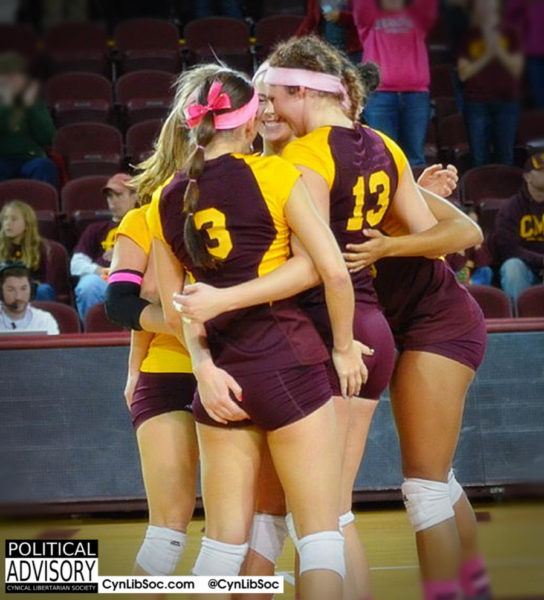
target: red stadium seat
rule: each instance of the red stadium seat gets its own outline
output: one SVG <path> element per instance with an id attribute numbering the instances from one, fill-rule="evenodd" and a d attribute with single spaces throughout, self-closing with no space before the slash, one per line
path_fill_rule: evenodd
<path id="1" fill-rule="evenodd" d="M 30 205 L 35 210 L 58 211 L 59 207 L 58 196 L 57 190 L 51 185 L 45 182 L 26 179 L 14 179 L 0 182 L 0 208 L 6 203 L 12 200 L 20 200 Z"/>
<path id="2" fill-rule="evenodd" d="M 38 222 L 38 229 L 41 236 L 47 238 L 58 241 L 59 235 L 57 214 L 55 211 L 47 210 L 37 210 L 35 211 Z"/>
<path id="3" fill-rule="evenodd" d="M 121 133 L 113 126 L 101 123 L 77 123 L 62 127 L 57 132 L 53 144 L 53 150 L 61 155 L 66 163 L 69 176 L 75 178 L 90 175 L 112 175 L 121 170 L 123 155 L 123 143 Z"/>
<path id="4" fill-rule="evenodd" d="M 25 25 L 18 24 L 0 23 L 0 54 L 8 51 L 15 52 L 21 55 L 31 62 L 36 58 L 38 45 L 38 37 L 34 30 Z"/>
<path id="5" fill-rule="evenodd" d="M 161 130 L 162 122 L 160 119 L 150 119 L 133 125 L 129 128 L 126 134 L 126 154 L 132 164 L 136 165 L 146 158 L 153 151 L 153 145 Z"/>
<path id="6" fill-rule="evenodd" d="M 44 43 L 49 62 L 50 69 L 54 72 L 67 71 L 89 71 L 109 76 L 107 38 L 105 30 L 94 23 L 85 21 L 86 22 L 66 22 L 55 25 L 48 29 L 44 35 Z"/>
<path id="7" fill-rule="evenodd" d="M 102 190 L 108 180 L 108 176 L 97 175 L 78 178 L 67 183 L 63 189 L 61 195 L 62 210 L 72 217 L 75 212 L 79 210 L 107 210 L 107 204 Z"/>
<path id="8" fill-rule="evenodd" d="M 102 303 L 92 306 L 87 312 L 85 316 L 84 330 L 88 333 L 97 332 L 114 332 L 123 331 L 123 328 L 111 322 L 107 317 L 105 311 L 104 304 Z"/>
<path id="9" fill-rule="evenodd" d="M 469 147 L 464 118 L 462 114 L 458 113 L 447 117 L 438 122 L 438 142 L 440 151 L 444 161 L 454 163 L 460 169 L 467 163 L 470 157 Z"/>
<path id="10" fill-rule="evenodd" d="M 248 73 L 252 72 L 253 64 L 249 42 L 250 32 L 246 24 L 242 20 L 226 17 L 209 17 L 192 21 L 185 26 L 183 36 L 186 42 L 185 53 L 188 64 L 192 65 L 202 62 L 216 62 L 215 55 L 229 66 Z"/>
<path id="11" fill-rule="evenodd" d="M 544 285 L 537 285 L 526 290 L 517 298 L 517 311 L 519 317 L 544 317 Z"/>
<path id="12" fill-rule="evenodd" d="M 489 199 L 506 199 L 517 193 L 521 187 L 523 182 L 523 170 L 517 167 L 495 164 L 491 164 L 470 169 L 462 175 L 459 186 L 461 199 L 465 204 L 477 206 L 483 201 Z"/>
<path id="13" fill-rule="evenodd" d="M 181 64 L 179 46 L 179 34 L 177 28 L 170 22 L 163 20 L 148 18 L 139 18 L 121 22 L 115 29 L 114 36 L 114 44 L 119 53 L 119 60 L 120 72 L 125 73 L 131 71 L 147 69 L 155 69 L 175 73 L 179 72 Z"/>
<path id="14" fill-rule="evenodd" d="M 431 77 L 430 89 L 431 97 L 455 97 L 454 76 L 454 72 L 451 65 L 437 65 L 431 67 L 430 71 Z"/>
<path id="15" fill-rule="evenodd" d="M 489 319 L 494 318 L 512 318 L 512 310 L 509 298 L 502 290 L 491 286 L 475 285 L 468 285 L 467 289 L 478 303 L 482 310 L 485 317 Z"/>
<path id="16" fill-rule="evenodd" d="M 174 76 L 165 72 L 153 70 L 137 71 L 123 75 L 117 80 L 115 88 L 117 101 L 122 107 L 125 125 L 128 127 L 137 122 L 156 118 L 160 119 L 166 116 L 174 96 Z"/>
<path id="17" fill-rule="evenodd" d="M 72 298 L 72 292 L 69 277 L 69 259 L 68 254 L 63 245 L 58 242 L 51 240 L 46 240 L 47 250 L 47 255 L 46 278 L 45 283 L 49 283 L 55 290 L 57 294 L 57 301 L 66 303 L 70 303 Z"/>
<path id="18" fill-rule="evenodd" d="M 81 325 L 77 311 L 71 306 L 59 302 L 43 301 L 35 301 L 31 304 L 37 308 L 51 313 L 57 322 L 61 334 L 74 334 L 81 333 Z"/>
<path id="19" fill-rule="evenodd" d="M 284 14 L 282 15 L 275 15 L 266 17 L 258 21 L 255 27 L 255 33 L 258 55 L 261 60 L 265 58 L 279 41 L 286 40 L 295 34 L 304 20 L 303 16 L 290 14 Z"/>
<path id="20" fill-rule="evenodd" d="M 501 206 L 506 200 L 502 198 L 497 199 L 488 198 L 481 200 L 477 208 L 478 222 L 487 240 L 495 231 L 497 215 Z"/>
<path id="21" fill-rule="evenodd" d="M 100 122 L 105 123 L 110 121 L 113 101 L 112 96 L 112 89 L 110 81 L 103 76 L 93 73 L 64 73 L 53 76 L 46 83 L 44 87 L 45 100 L 52 112 L 58 127 L 68 124 L 80 122 Z"/>

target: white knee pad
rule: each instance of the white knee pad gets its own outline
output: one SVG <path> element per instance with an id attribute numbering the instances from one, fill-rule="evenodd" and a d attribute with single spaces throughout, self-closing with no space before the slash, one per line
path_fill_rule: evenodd
<path id="1" fill-rule="evenodd" d="M 200 551 L 192 571 L 192 575 L 205 576 L 237 576 L 245 559 L 249 547 L 247 543 L 239 545 L 228 544 L 211 539 L 204 536 L 202 539 Z"/>
<path id="2" fill-rule="evenodd" d="M 441 482 L 415 478 L 409 478 L 404 480 L 402 487 L 403 498 L 410 522 L 416 532 L 427 529 L 444 521 L 454 516 L 454 512 L 451 503 L 448 484 Z"/>
<path id="3" fill-rule="evenodd" d="M 464 492 L 463 488 L 458 482 L 455 477 L 453 470 L 450 470 L 448 477 L 448 487 L 449 491 L 450 501 L 453 507 L 457 503 L 462 496 Z"/>
<path id="4" fill-rule="evenodd" d="M 271 563 L 275 564 L 282 552 L 288 532 L 285 517 L 272 515 L 261 513 L 255 513 L 251 529 L 250 536 L 249 548 L 262 556 Z"/>
<path id="5" fill-rule="evenodd" d="M 149 525 L 147 529 L 145 539 L 141 546 L 136 559 L 137 564 L 147 573 L 151 575 L 162 576 L 172 575 L 175 571 L 184 550 L 187 538 L 186 534 L 171 529 Z"/>
<path id="6" fill-rule="evenodd" d="M 312 570 L 330 570 L 336 572 L 344 579 L 345 575 L 344 540 L 342 535 L 339 531 L 324 531 L 302 537 L 296 543 L 300 561 L 300 574 Z"/>
<path id="7" fill-rule="evenodd" d="M 339 525 L 341 532 L 344 527 L 345 527 L 355 521 L 355 517 L 352 511 L 351 510 L 339 516 Z"/>
<path id="8" fill-rule="evenodd" d="M 291 514 L 290 512 L 286 514 L 285 519 L 286 526 L 290 537 L 295 545 L 297 544 L 298 540 L 298 538 L 295 527 L 292 512 Z"/>

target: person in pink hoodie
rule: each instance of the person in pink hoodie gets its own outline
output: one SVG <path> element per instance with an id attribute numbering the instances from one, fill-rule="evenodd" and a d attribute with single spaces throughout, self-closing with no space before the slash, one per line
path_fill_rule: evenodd
<path id="1" fill-rule="evenodd" d="M 436 19 L 438 4 L 437 0 L 414 0 L 410 2 L 403 0 L 355 0 L 352 9 L 355 22 L 363 48 L 364 60 L 375 62 L 380 67 L 381 85 L 369 99 L 364 114 L 367 123 L 397 141 L 407 155 L 411 166 L 426 164 L 423 149 L 430 116 L 430 99 L 429 95 L 430 75 L 428 55 L 425 39 Z"/>

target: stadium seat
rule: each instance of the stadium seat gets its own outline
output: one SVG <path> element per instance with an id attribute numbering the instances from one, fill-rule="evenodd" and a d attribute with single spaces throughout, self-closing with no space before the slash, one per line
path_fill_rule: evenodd
<path id="1" fill-rule="evenodd" d="M 253 70 L 253 60 L 251 55 L 249 42 L 250 32 L 246 24 L 242 20 L 226 17 L 208 17 L 189 22 L 184 29 L 183 36 L 186 42 L 184 53 L 187 64 L 192 65 L 202 62 L 216 62 L 216 56 L 229 66 L 248 73 Z"/>
<path id="2" fill-rule="evenodd" d="M 544 317 L 544 285 L 538 285 L 527 289 L 517 298 L 517 311 L 519 317 Z"/>
<path id="3" fill-rule="evenodd" d="M 280 41 L 285 40 L 294 35 L 304 20 L 303 16 L 290 14 L 276 15 L 266 17 L 258 21 L 255 27 L 256 48 L 259 58 L 259 62 L 268 56 L 272 49 Z"/>
<path id="4" fill-rule="evenodd" d="M 533 141 L 544 140 L 544 110 L 538 111 L 523 111 L 520 115 L 517 139 L 518 144 L 524 146 Z"/>
<path id="5" fill-rule="evenodd" d="M 133 125 L 129 128 L 126 134 L 126 154 L 131 164 L 136 165 L 146 158 L 153 151 L 153 145 L 160 132 L 162 125 L 162 120 L 158 119 L 150 119 Z"/>
<path id="6" fill-rule="evenodd" d="M 26 25 L 19 24 L 0 23 L 0 54 L 9 51 L 16 52 L 21 55 L 26 59 L 32 63 L 35 59 L 37 54 L 38 42 L 38 37 L 34 30 Z"/>
<path id="7" fill-rule="evenodd" d="M 522 185 L 523 181 L 523 170 L 517 167 L 495 164 L 491 164 L 470 169 L 462 175 L 459 186 L 461 198 L 464 204 L 478 207 L 481 202 L 488 199 L 506 199 L 518 192 Z"/>
<path id="8" fill-rule="evenodd" d="M 489 239 L 495 231 L 497 215 L 501 206 L 506 200 L 502 198 L 497 199 L 491 198 L 487 198 L 482 200 L 481 200 L 477 207 L 478 221 L 486 239 Z"/>
<path id="9" fill-rule="evenodd" d="M 177 28 L 168 21 L 150 18 L 139 18 L 121 22 L 114 30 L 114 45 L 118 52 L 118 62 L 121 73 L 126 73 L 131 71 L 147 69 L 155 69 L 175 73 L 179 72 L 181 64 L 179 45 L 179 36 Z"/>
<path id="10" fill-rule="evenodd" d="M 41 236 L 47 238 L 57 241 L 59 240 L 58 220 L 56 212 L 51 210 L 37 210 L 35 211 L 38 222 L 38 229 Z"/>
<path id="11" fill-rule="evenodd" d="M 489 319 L 494 318 L 512 318 L 512 311 L 509 298 L 502 290 L 492 286 L 474 285 L 469 285 L 466 287 L 482 309 L 485 317 Z"/>
<path id="12" fill-rule="evenodd" d="M 61 193 L 61 203 L 62 209 L 70 218 L 77 210 L 107 210 L 107 204 L 102 190 L 108 180 L 108 176 L 97 175 L 93 176 L 82 177 L 71 181 L 66 184 Z"/>
<path id="13" fill-rule="evenodd" d="M 462 114 L 457 113 L 444 118 L 437 123 L 437 131 L 439 148 L 443 161 L 454 163 L 460 171 L 469 161 L 470 157 L 470 153 L 464 118 Z"/>
<path id="14" fill-rule="evenodd" d="M 44 44 L 50 69 L 54 73 L 64 71 L 89 71 L 109 76 L 107 38 L 105 30 L 92 22 L 64 22 L 53 26 L 44 33 Z"/>
<path id="15" fill-rule="evenodd" d="M 57 322 L 61 334 L 74 334 L 81 333 L 81 325 L 77 311 L 71 306 L 59 302 L 43 301 L 35 301 L 31 304 L 37 308 L 51 313 Z"/>
<path id="16" fill-rule="evenodd" d="M 30 205 L 35 210 L 53 211 L 57 212 L 59 208 L 58 195 L 57 190 L 51 185 L 45 182 L 27 179 L 14 179 L 0 182 L 0 208 L 6 203 L 12 200 L 20 200 Z"/>
<path id="17" fill-rule="evenodd" d="M 111 322 L 106 316 L 104 304 L 103 303 L 92 306 L 88 311 L 85 316 L 84 330 L 88 333 L 105 332 L 114 332 L 123 331 L 123 328 Z"/>
<path id="18" fill-rule="evenodd" d="M 58 242 L 51 240 L 46 240 L 47 248 L 47 265 L 46 272 L 47 274 L 45 283 L 49 283 L 56 290 L 58 302 L 70 303 L 72 299 L 72 292 L 69 277 L 69 259 L 68 254 L 64 246 Z"/>
<path id="19" fill-rule="evenodd" d="M 445 64 L 447 65 L 436 65 L 431 67 L 430 71 L 431 77 L 430 90 L 432 98 L 439 97 L 455 97 L 454 76 L 453 66 Z"/>
<path id="20" fill-rule="evenodd" d="M 112 109 L 112 87 L 110 81 L 103 76 L 93 73 L 76 72 L 58 74 L 52 77 L 45 83 L 44 90 L 45 101 L 52 111 L 57 127 L 78 122 L 100 122 L 105 123 L 110 121 Z"/>
<path id="21" fill-rule="evenodd" d="M 124 123 L 127 128 L 137 122 L 151 119 L 162 118 L 167 115 L 174 93 L 174 76 L 170 73 L 154 70 L 147 70 L 128 73 L 120 77 L 116 83 L 115 89 L 117 102 L 121 105 Z"/>
<path id="22" fill-rule="evenodd" d="M 101 123 L 74 123 L 58 129 L 53 144 L 53 150 L 61 155 L 65 160 L 69 177 L 74 178 L 90 175 L 111 175 L 122 170 L 123 144 L 121 133 L 113 126 Z"/>

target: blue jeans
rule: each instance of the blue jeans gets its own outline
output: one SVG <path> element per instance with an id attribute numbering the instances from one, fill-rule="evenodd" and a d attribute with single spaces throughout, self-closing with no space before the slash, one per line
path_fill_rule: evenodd
<path id="1" fill-rule="evenodd" d="M 77 307 L 81 320 L 84 320 L 87 311 L 94 305 L 104 302 L 107 283 L 98 274 L 91 274 L 80 277 L 79 281 L 75 288 L 76 302 Z"/>
<path id="2" fill-rule="evenodd" d="M 469 142 L 474 166 L 480 166 L 494 162 L 502 164 L 513 164 L 515 143 L 519 116 L 519 105 L 518 101 L 498 102 L 475 102 L 465 101 L 464 112 Z"/>
<path id="3" fill-rule="evenodd" d="M 369 126 L 383 132 L 397 142 L 406 154 L 411 166 L 425 165 L 424 145 L 430 118 L 430 97 L 428 92 L 387 92 L 379 91 L 371 94 L 364 111 L 364 116 Z"/>
<path id="4" fill-rule="evenodd" d="M 475 269 L 471 274 L 470 279 L 470 284 L 485 285 L 491 285 L 493 280 L 493 269 L 488 266 L 484 266 Z"/>
<path id="5" fill-rule="evenodd" d="M 36 158 L 27 160 L 9 159 L 0 159 L 0 181 L 17 178 L 30 179 L 47 182 L 58 188 L 59 178 L 58 171 L 54 162 L 48 158 Z"/>
<path id="6" fill-rule="evenodd" d="M 37 287 L 35 299 L 43 301 L 54 301 L 56 297 L 56 293 L 53 287 L 46 283 L 40 283 Z"/>
<path id="7" fill-rule="evenodd" d="M 500 271 L 501 287 L 509 297 L 514 308 L 516 307 L 517 298 L 527 289 L 540 282 L 536 274 L 525 262 L 518 258 L 510 258 L 501 265 Z"/>
<path id="8" fill-rule="evenodd" d="M 531 89 L 533 104 L 535 109 L 544 109 L 544 57 L 538 57 L 528 57 L 527 62 L 527 74 Z"/>

